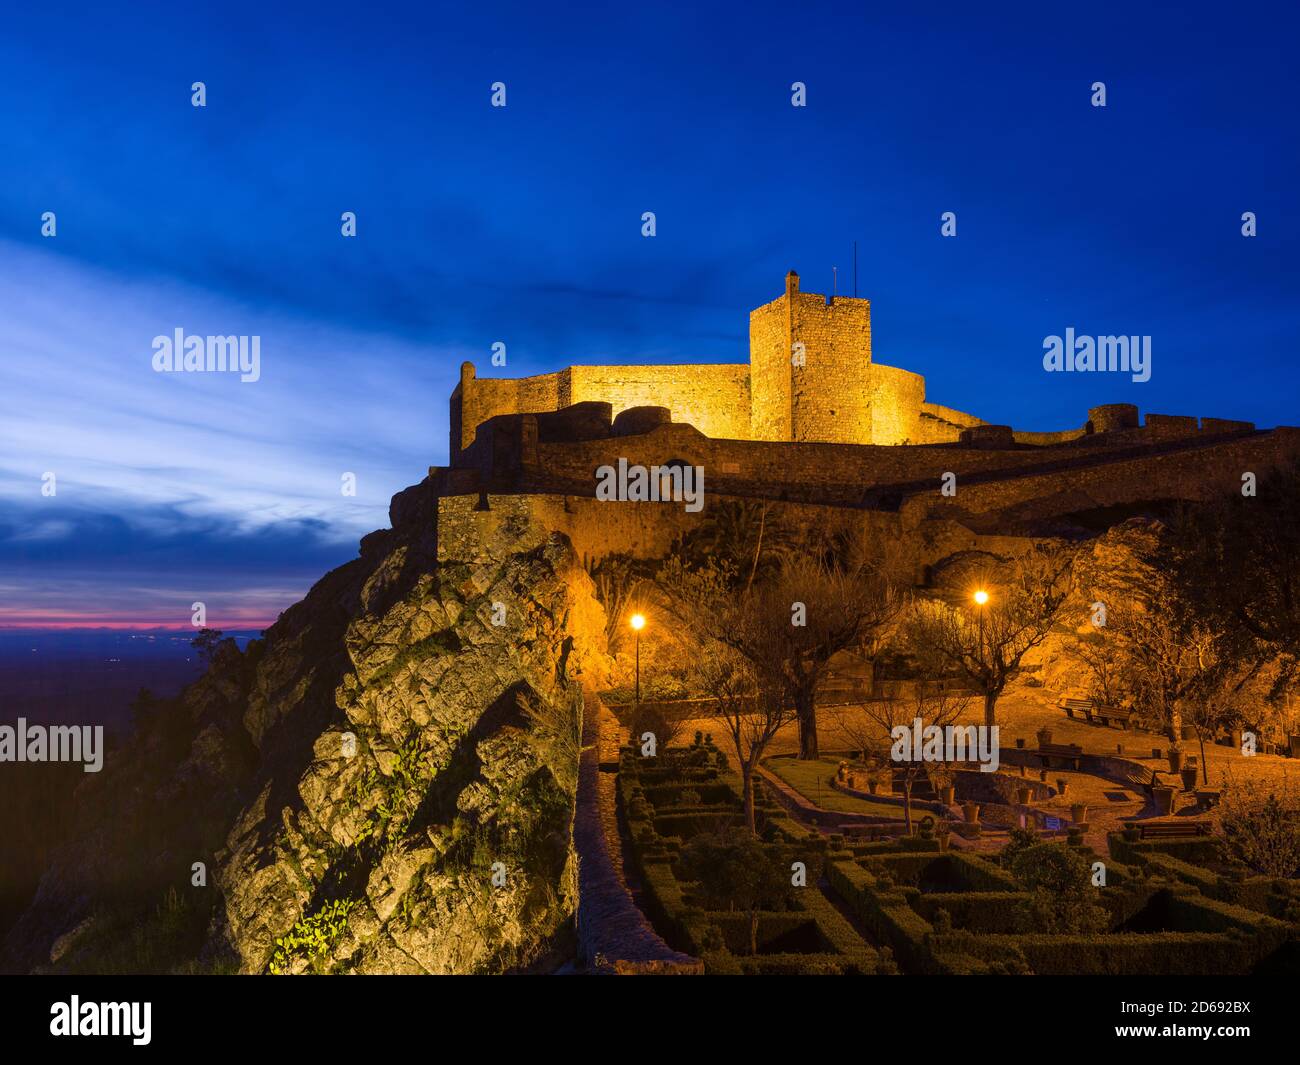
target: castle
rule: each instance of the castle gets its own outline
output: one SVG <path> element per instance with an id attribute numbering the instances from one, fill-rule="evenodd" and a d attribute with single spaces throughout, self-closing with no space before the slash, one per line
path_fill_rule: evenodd
<path id="1" fill-rule="evenodd" d="M 886 445 L 944 444 L 972 440 L 1044 446 L 1069 442 L 1098 431 L 1137 428 L 1137 408 L 1124 404 L 1092 408 L 1084 425 L 1055 432 L 1031 432 L 990 425 L 974 415 L 926 401 L 925 380 L 920 374 L 872 361 L 870 300 L 800 292 L 798 274 L 789 272 L 783 295 L 750 313 L 750 364 L 709 364 L 617 366 L 572 366 L 557 372 L 519 379 L 479 379 L 472 363 L 462 363 L 460 381 L 451 398 L 449 443 L 452 460 L 472 444 L 480 426 L 498 415 L 548 413 L 586 402 L 609 403 L 614 416 L 636 407 L 664 407 L 673 422 L 690 424 L 708 437 L 725 440 Z M 1221 429 L 1251 429 L 1249 423 L 1209 419 Z"/>
<path id="2" fill-rule="evenodd" d="M 548 528 L 565 532 L 583 552 L 625 551 L 649 558 L 695 517 L 645 502 L 612 508 L 595 498 L 596 470 L 623 460 L 648 467 L 694 466 L 706 472 L 708 497 L 764 499 L 803 509 L 809 522 L 826 509 L 907 530 L 960 528 L 962 537 L 1052 535 L 1071 529 L 1093 529 L 1160 501 L 1205 499 L 1241 486 L 1243 477 L 1300 458 L 1300 429 L 1259 430 L 1250 422 L 1140 412 L 1131 403 L 1092 407 L 1079 425 L 1054 432 L 1027 432 L 927 402 L 922 376 L 872 361 L 870 301 L 803 293 L 792 271 L 781 296 L 751 313 L 749 365 L 575 366 L 553 373 L 518 379 L 481 379 L 467 362 L 451 398 L 450 465 L 429 470 L 438 503 L 437 536 L 464 535 L 466 545 L 489 534 L 484 515 L 495 508 L 521 506 Z"/>
<path id="3" fill-rule="evenodd" d="M 674 421 L 689 423 L 711 438 L 763 441 L 810 441 L 862 444 L 940 443 L 957 440 L 962 429 L 984 424 L 968 414 L 925 402 L 925 381 L 918 374 L 872 361 L 870 300 L 800 292 L 798 274 L 789 272 L 783 294 L 750 314 L 750 363 L 641 366 L 573 366 L 555 373 L 520 379 L 478 379 L 471 363 L 464 363 L 451 406 L 451 454 L 472 444 L 478 426 L 496 414 L 548 412 L 586 401 L 610 402 L 615 413 L 638 406 L 667 407 Z"/>

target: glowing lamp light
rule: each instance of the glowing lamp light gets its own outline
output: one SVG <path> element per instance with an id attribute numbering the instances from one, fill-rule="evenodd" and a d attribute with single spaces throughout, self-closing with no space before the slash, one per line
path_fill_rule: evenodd
<path id="1" fill-rule="evenodd" d="M 644 628 L 646 621 L 645 617 L 639 613 L 631 615 L 630 621 L 630 625 L 633 630 L 639 631 Z"/>
<path id="2" fill-rule="evenodd" d="M 973 597 L 975 604 L 982 606 L 988 602 L 989 597 L 987 592 L 981 589 L 975 592 Z"/>

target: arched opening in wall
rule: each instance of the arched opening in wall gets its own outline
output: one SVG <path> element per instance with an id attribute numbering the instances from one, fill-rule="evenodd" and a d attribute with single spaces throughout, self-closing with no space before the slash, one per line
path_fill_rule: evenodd
<path id="1" fill-rule="evenodd" d="M 1084 435 L 1093 435 L 1095 432 L 1095 428 L 1091 418 L 1085 423 L 1084 430 Z"/>
<path id="2" fill-rule="evenodd" d="M 678 501 L 684 498 L 688 487 L 694 488 L 693 479 L 688 481 L 686 472 L 694 466 L 685 459 L 679 457 L 668 460 L 660 466 L 659 499 Z"/>

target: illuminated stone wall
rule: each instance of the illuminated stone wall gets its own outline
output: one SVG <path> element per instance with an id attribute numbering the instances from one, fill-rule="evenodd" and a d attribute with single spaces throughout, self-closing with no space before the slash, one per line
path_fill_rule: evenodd
<path id="1" fill-rule="evenodd" d="M 551 374 L 506 379 L 477 377 L 473 364 L 462 364 L 461 380 L 451 398 L 450 441 L 451 456 L 472 444 L 479 425 L 497 415 L 555 411 L 575 403 L 594 400 L 611 403 L 614 415 L 636 406 L 668 406 L 675 421 L 691 423 L 708 436 L 726 439 L 750 439 L 750 402 L 749 367 L 743 364 L 709 364 L 641 366 L 574 366 Z"/>
<path id="2" fill-rule="evenodd" d="M 959 443 L 962 431 L 985 425 L 985 421 L 959 410 L 927 402 L 924 377 L 906 370 L 873 362 L 870 300 L 800 292 L 798 274 L 789 272 L 782 295 L 750 313 L 750 364 L 574 366 L 553 373 L 521 378 L 477 378 L 473 364 L 463 363 L 460 383 L 451 397 L 450 442 L 452 460 L 473 442 L 478 426 L 496 415 L 550 412 L 585 401 L 608 402 L 616 415 L 632 407 L 667 407 L 674 423 L 693 425 L 708 437 L 731 440 L 886 445 Z M 1090 411 L 1091 429 L 1113 433 L 1127 431 L 1138 415 L 1129 405 L 1114 405 Z M 1088 433 L 1087 425 L 1054 432 L 1015 432 L 1016 444 L 1043 446 L 1066 444 Z M 1153 435 L 1172 438 L 1196 431 L 1195 421 L 1151 415 L 1147 421 Z M 1222 422 L 1222 432 L 1236 431 L 1236 423 Z"/>
<path id="3" fill-rule="evenodd" d="M 750 439 L 750 368 L 743 364 L 695 364 L 656 366 L 573 366 L 568 372 L 571 376 L 571 402 L 595 400 L 611 403 L 614 416 L 631 407 L 646 406 L 669 407 L 673 421 L 692 424 L 707 436 L 725 439 Z"/>

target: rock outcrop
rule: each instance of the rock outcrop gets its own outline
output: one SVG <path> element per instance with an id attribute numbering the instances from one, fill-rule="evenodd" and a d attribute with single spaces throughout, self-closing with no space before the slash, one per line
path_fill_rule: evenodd
<path id="1" fill-rule="evenodd" d="M 91 971 L 140 965 L 181 971 L 450 973 L 501 971 L 535 964 L 567 930 L 577 900 L 572 830 L 577 774 L 581 681 L 605 677 L 604 613 L 565 538 L 502 540 L 470 561 L 435 561 L 433 489 L 427 481 L 393 498 L 391 528 L 364 538 L 360 557 L 327 575 L 242 655 L 229 641 L 220 648 L 210 671 L 111 760 L 94 791 L 77 837 L 47 872 L 32 906 L 5 940 L 4 968 Z M 203 916 L 201 933 L 183 942 L 148 943 L 132 957 L 105 956 L 110 928 L 173 925 L 178 910 Z M 200 886 L 195 861 L 211 873 Z"/>

